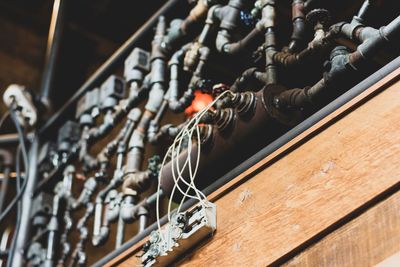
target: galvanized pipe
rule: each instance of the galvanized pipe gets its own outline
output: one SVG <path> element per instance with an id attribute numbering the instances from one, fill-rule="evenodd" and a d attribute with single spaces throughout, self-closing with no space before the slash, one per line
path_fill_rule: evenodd
<path id="1" fill-rule="evenodd" d="M 20 267 L 25 266 L 24 254 L 27 241 L 30 235 L 30 225 L 31 227 L 30 213 L 32 206 L 32 202 L 37 182 L 37 177 L 38 173 L 37 164 L 39 149 L 39 139 L 37 135 L 35 135 L 32 142 L 29 153 L 29 173 L 27 178 L 27 183 L 22 199 L 20 222 L 19 231 L 15 233 L 16 235 L 16 241 L 15 246 L 14 255 L 10 255 L 9 259 L 13 262 L 13 267 Z"/>
<path id="2" fill-rule="evenodd" d="M 53 6 L 52 16 L 50 26 L 47 45 L 45 65 L 42 77 L 41 92 L 41 100 L 42 104 L 44 104 L 46 108 L 51 109 L 51 95 L 53 88 L 55 75 L 56 65 L 58 59 L 59 51 L 61 43 L 61 39 L 64 26 L 66 4 L 67 0 L 55 0 Z"/>

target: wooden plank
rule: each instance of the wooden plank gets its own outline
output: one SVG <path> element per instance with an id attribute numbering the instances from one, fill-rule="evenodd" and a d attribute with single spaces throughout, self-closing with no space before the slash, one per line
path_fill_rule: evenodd
<path id="1" fill-rule="evenodd" d="M 282 154 L 321 131 L 327 125 L 333 122 L 359 104 L 373 95 L 378 91 L 382 90 L 388 86 L 393 80 L 397 80 L 400 73 L 400 68 L 384 78 L 348 103 L 346 104 L 336 111 L 322 120 L 317 124 L 313 126 L 309 129 L 258 163 L 251 168 L 244 172 L 211 195 L 210 198 L 214 201 L 222 197 L 229 192 L 244 180 L 252 176 L 253 173 L 263 168 Z M 127 266 L 132 263 L 136 264 L 137 263 L 134 255 L 145 241 L 145 239 L 120 255 L 109 262 L 107 266 L 114 266 L 126 260 L 126 264 L 120 266 Z M 133 259 L 128 259 L 131 255 Z"/>
<path id="2" fill-rule="evenodd" d="M 379 266 L 390 266 L 390 264 L 397 261 L 397 266 L 400 266 L 400 260 L 392 255 L 400 251 L 400 192 L 397 192 L 389 198 L 370 209 L 344 226 L 335 231 L 288 262 L 283 265 L 287 267 L 292 266 L 301 267 L 316 266 L 325 267 L 323 266 L 338 267 L 348 266 L 357 267 L 372 266 L 379 263 Z"/>
<path id="3" fill-rule="evenodd" d="M 400 118 L 399 91 L 400 81 L 389 88 L 360 107 L 257 175 L 216 201 L 218 208 L 218 229 L 216 235 L 207 245 L 200 249 L 182 265 L 199 266 L 265 266 L 273 263 L 280 258 L 350 213 L 382 192 L 400 182 L 399 158 L 400 146 Z M 131 258 L 124 266 L 137 264 L 137 259 Z"/>
<path id="4" fill-rule="evenodd" d="M 400 262 L 400 251 L 395 254 L 391 256 L 383 261 L 377 264 L 375 267 L 398 267 Z"/>

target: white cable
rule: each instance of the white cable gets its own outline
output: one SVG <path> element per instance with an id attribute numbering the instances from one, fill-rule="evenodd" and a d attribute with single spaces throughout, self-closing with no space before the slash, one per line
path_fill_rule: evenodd
<path id="1" fill-rule="evenodd" d="M 207 198 L 203 192 L 197 188 L 194 182 L 198 169 L 200 161 L 201 143 L 200 133 L 198 125 L 201 119 L 212 107 L 216 102 L 228 93 L 233 94 L 231 91 L 226 91 L 222 93 L 213 101 L 200 111 L 195 114 L 180 132 L 176 136 L 172 144 L 168 149 L 163 159 L 159 173 L 158 180 L 156 207 L 156 213 L 158 229 L 161 235 L 160 213 L 159 208 L 159 198 L 161 187 L 161 176 L 166 162 L 168 158 L 172 158 L 170 162 L 171 166 L 172 177 L 174 180 L 174 186 L 171 192 L 168 207 L 168 219 L 170 222 L 170 211 L 173 197 L 177 188 L 183 196 L 180 204 L 178 207 L 178 212 L 179 212 L 185 199 L 188 198 L 197 199 L 202 206 L 206 205 Z M 191 157 L 192 147 L 192 139 L 194 130 L 196 133 L 197 152 L 196 163 L 193 171 L 192 167 Z M 188 143 L 186 159 L 181 167 L 179 165 L 179 157 L 182 150 L 182 143 L 185 138 L 188 140 Z M 186 167 L 188 167 L 189 183 L 182 175 Z M 180 181 L 187 186 L 186 192 L 182 189 L 179 184 Z M 195 195 L 188 194 L 191 188 L 194 190 Z"/>
<path id="2" fill-rule="evenodd" d="M 211 103 L 201 111 L 195 115 L 187 125 L 187 127 L 180 132 L 183 133 L 187 132 L 187 128 L 193 124 L 190 133 L 192 133 L 195 128 L 197 133 L 198 129 L 198 124 L 203 115 L 212 107 L 212 105 L 226 94 L 232 92 L 228 91 L 227 91 L 225 92 L 219 96 Z M 180 175 L 179 180 L 180 180 L 184 183 L 192 188 L 195 187 L 194 184 L 194 177 L 197 171 L 198 165 L 199 165 L 200 155 L 200 150 L 198 150 L 198 156 L 196 162 L 196 169 L 193 175 L 191 172 L 191 168 L 189 169 L 189 173 L 191 182 L 190 185 L 188 184 L 184 178 Z M 203 198 L 204 199 L 206 200 L 206 198 L 202 192 L 196 188 L 195 189 L 197 194 L 201 194 Z M 198 132 L 198 140 L 197 144 L 199 148 L 200 146 L 200 137 Z M 179 187 L 177 188 L 180 189 L 178 184 L 177 183 L 176 179 L 174 179 L 175 181 L 175 187 Z M 190 152 L 188 151 L 187 155 L 190 161 Z M 191 141 L 192 134 L 190 134 L 189 133 L 190 141 Z M 204 204 L 204 200 L 200 200 L 201 204 Z M 182 136 L 177 136 L 177 140 L 178 138 L 182 138 Z M 192 151 L 191 150 L 191 146 L 190 145 L 188 150 Z M 177 154 L 181 154 L 179 150 Z M 187 194 L 183 194 L 184 196 L 186 195 L 187 197 Z M 172 193 L 171 196 L 173 196 Z M 178 168 L 179 170 L 179 165 Z M 183 190 L 178 190 L 181 191 Z"/>

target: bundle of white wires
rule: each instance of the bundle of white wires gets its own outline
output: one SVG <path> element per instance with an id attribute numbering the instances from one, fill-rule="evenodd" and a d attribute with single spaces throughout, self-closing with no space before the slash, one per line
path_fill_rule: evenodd
<path id="1" fill-rule="evenodd" d="M 224 91 L 203 109 L 194 115 L 182 130 L 178 134 L 169 148 L 165 155 L 159 172 L 157 194 L 156 209 L 156 213 L 158 228 L 161 237 L 162 237 L 161 230 L 159 206 L 159 198 L 161 187 L 161 176 L 163 172 L 163 169 L 169 158 L 170 160 L 172 175 L 175 183 L 169 198 L 168 209 L 168 221 L 171 221 L 171 206 L 173 197 L 177 188 L 183 197 L 177 209 L 178 214 L 185 199 L 189 198 L 198 200 L 201 206 L 205 207 L 207 202 L 207 198 L 196 186 L 194 182 L 197 173 L 200 160 L 201 150 L 201 145 L 199 125 L 201 119 L 212 107 L 217 101 L 228 94 L 234 94 L 230 91 Z M 183 143 L 186 139 L 188 143 L 187 148 L 186 158 L 182 166 L 179 162 L 178 158 L 183 149 Z M 197 145 L 197 154 L 195 162 L 191 162 L 191 157 L 193 142 Z M 183 177 L 182 175 L 186 167 L 188 170 L 188 177 Z M 187 189 L 185 190 L 181 189 L 182 184 L 186 185 Z M 195 194 L 188 194 L 191 189 Z"/>

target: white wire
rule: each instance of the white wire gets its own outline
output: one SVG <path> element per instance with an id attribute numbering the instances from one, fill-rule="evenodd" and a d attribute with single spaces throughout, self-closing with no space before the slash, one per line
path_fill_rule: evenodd
<path id="1" fill-rule="evenodd" d="M 226 94 L 231 92 L 227 91 L 218 97 L 211 103 L 201 111 L 195 115 L 185 128 L 181 133 L 187 132 L 187 128 L 192 125 L 193 125 L 188 136 L 190 142 L 191 140 L 193 130 L 196 129 L 198 139 L 197 143 L 198 147 L 198 156 L 196 160 L 196 168 L 193 175 L 190 167 L 189 172 L 191 182 L 189 186 L 185 179 L 180 175 L 179 180 L 190 187 L 187 191 L 191 188 L 194 188 L 197 194 L 201 194 L 203 198 L 202 200 L 199 199 L 202 205 L 204 205 L 206 198 L 204 194 L 194 186 L 194 178 L 197 172 L 198 167 L 200 158 L 200 141 L 201 143 L 198 125 L 199 122 L 202 117 L 212 106 L 217 101 Z M 191 149 L 191 141 L 188 147 L 187 157 L 187 161 L 189 158 L 189 164 L 191 164 L 190 159 Z M 179 185 L 175 178 L 175 184 L 174 189 L 177 187 L 179 189 Z M 170 202 L 175 191 L 173 190 L 170 197 Z M 185 198 L 188 194 L 183 194 Z M 180 154 L 180 151 L 177 151 L 177 154 Z M 179 170 L 179 166 L 177 165 L 177 166 Z M 178 137 L 181 138 L 181 136 Z"/>
<path id="2" fill-rule="evenodd" d="M 198 130 L 198 123 L 202 116 L 210 109 L 213 104 L 226 94 L 231 92 L 227 91 L 222 94 L 205 108 L 193 117 L 191 121 L 187 124 L 189 126 L 188 127 L 193 124 L 191 123 L 194 122 L 192 127 L 191 129 L 191 133 L 195 128 L 197 133 L 198 131 L 198 140 L 197 144 L 200 149 L 200 138 Z M 196 165 L 196 169 L 195 173 L 197 172 L 198 164 L 199 164 L 200 150 L 198 150 L 198 156 Z M 187 126 L 181 133 L 187 132 Z M 180 177 L 180 181 L 181 180 L 186 184 L 187 184 L 185 180 Z M 180 186 L 178 184 L 174 184 L 178 187 Z M 190 134 L 189 136 L 191 137 L 192 135 Z M 188 155 L 190 154 L 188 151 Z M 191 148 L 190 145 L 189 148 Z M 192 175 L 195 176 L 195 174 Z"/>
<path id="3" fill-rule="evenodd" d="M 158 230 L 160 234 L 161 238 L 163 238 L 161 231 L 159 203 L 159 199 L 161 187 L 161 176 L 167 159 L 170 158 L 172 177 L 174 180 L 174 185 L 169 198 L 167 218 L 168 217 L 169 222 L 171 218 L 170 216 L 171 210 L 172 200 L 177 188 L 183 196 L 183 197 L 177 209 L 179 213 L 185 198 L 197 199 L 202 206 L 206 206 L 207 198 L 203 192 L 197 188 L 194 182 L 195 177 L 196 177 L 200 161 L 201 149 L 201 141 L 199 127 L 198 125 L 201 119 L 212 107 L 216 102 L 228 93 L 232 94 L 232 91 L 226 91 L 222 93 L 213 101 L 200 111 L 195 114 L 180 132 L 176 136 L 172 144 L 167 151 L 162 162 L 158 177 L 157 195 L 156 204 L 156 213 Z M 192 143 L 192 139 L 194 130 L 196 133 L 196 137 L 197 153 L 196 162 L 193 170 L 191 161 Z M 186 159 L 181 167 L 179 165 L 179 157 L 182 151 L 182 143 L 184 139 L 188 140 Z M 182 175 L 186 167 L 188 167 L 189 183 Z M 178 183 L 181 182 L 187 186 L 186 190 L 185 192 Z M 195 195 L 189 194 L 190 189 L 193 189 Z"/>
<path id="4" fill-rule="evenodd" d="M 196 129 L 198 141 L 197 144 L 198 149 L 197 150 L 197 159 L 201 158 L 200 157 L 201 149 L 200 141 L 201 143 L 200 137 L 200 133 L 199 128 L 197 125 Z M 184 195 L 177 209 L 177 213 L 179 213 L 182 206 L 184 202 L 186 197 Z M 199 162 L 199 160 L 196 160 L 196 165 L 195 170 L 193 176 L 194 177 L 196 176 L 198 168 Z M 190 191 L 189 190 L 189 188 L 188 188 L 186 192 Z"/>
<path id="5" fill-rule="evenodd" d="M 194 183 L 194 179 L 196 175 L 198 165 L 199 161 L 199 149 L 196 161 L 196 168 L 194 172 L 192 174 L 191 161 L 192 141 L 190 137 L 189 140 L 187 152 L 187 159 L 184 163 L 188 162 L 188 167 L 190 179 L 190 184 L 189 184 L 185 181 L 181 175 L 180 176 L 180 180 L 184 182 L 188 187 L 184 193 L 184 197 L 182 199 L 181 203 L 183 202 L 188 195 L 190 188 L 192 188 L 195 190 L 197 198 L 195 197 L 197 199 L 202 203 L 204 202 L 205 196 L 201 191 L 197 189 Z M 171 193 L 169 201 L 168 210 L 168 216 L 170 220 L 170 212 L 172 201 L 173 196 L 176 188 L 180 188 L 176 179 L 175 181 L 175 185 Z M 189 135 L 191 138 L 194 128 L 198 133 L 197 137 L 200 137 L 199 132 L 197 124 L 196 127 L 191 128 L 191 130 Z M 177 153 L 179 156 L 181 148 L 179 147 Z M 184 171 L 184 167 L 181 168 L 180 174 Z M 198 146 L 200 143 L 200 139 L 198 139 L 197 144 Z M 180 205 L 177 212 L 179 212 L 180 208 L 181 205 Z M 190 194 L 189 197 L 193 197 Z M 179 160 L 178 162 L 177 160 L 177 166 L 178 164 Z"/>

